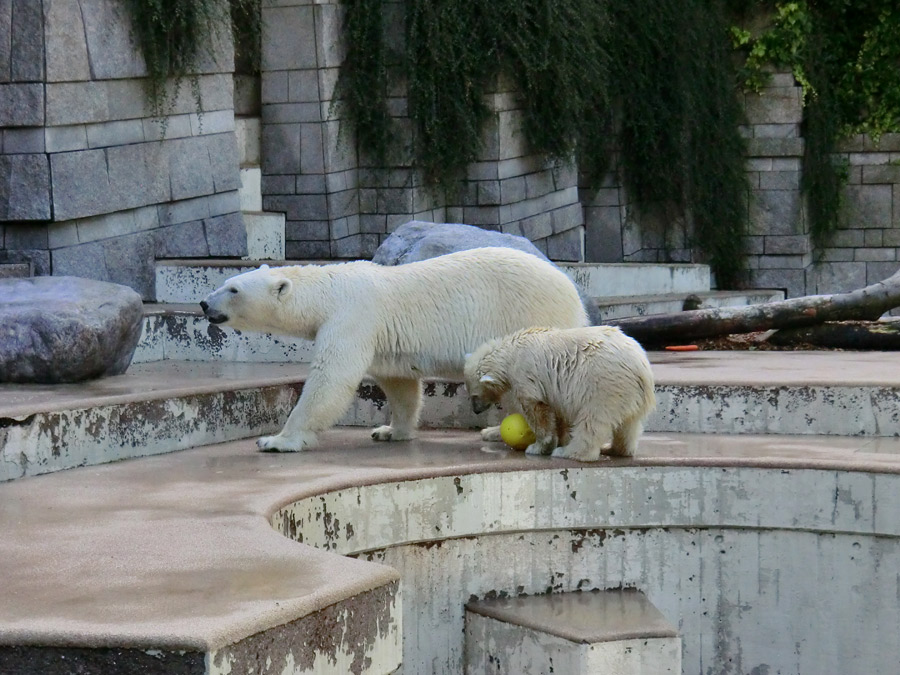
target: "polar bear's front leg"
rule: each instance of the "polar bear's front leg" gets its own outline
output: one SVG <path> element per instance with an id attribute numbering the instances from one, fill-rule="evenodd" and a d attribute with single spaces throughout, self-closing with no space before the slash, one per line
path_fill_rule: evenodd
<path id="1" fill-rule="evenodd" d="M 332 328 L 320 331 L 316 339 L 316 354 L 299 399 L 280 434 L 257 439 L 258 447 L 264 451 L 299 451 L 314 446 L 317 441 L 317 433 L 333 426 L 346 411 L 354 397 L 359 384 L 371 364 L 372 352 L 359 346 L 359 331 L 348 327 L 343 330 Z"/>
<path id="2" fill-rule="evenodd" d="M 376 378 L 379 385 L 385 393 L 391 412 L 391 425 L 382 425 L 372 430 L 372 438 L 377 441 L 395 441 L 410 440 L 416 437 L 416 433 L 421 406 L 422 396 L 422 389 L 420 379 L 390 378 Z"/>

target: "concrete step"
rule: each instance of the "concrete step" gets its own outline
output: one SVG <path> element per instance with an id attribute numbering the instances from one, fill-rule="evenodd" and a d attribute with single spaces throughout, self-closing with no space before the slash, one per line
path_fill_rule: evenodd
<path id="1" fill-rule="evenodd" d="M 309 368 L 296 363 L 236 363 L 226 360 L 194 362 L 167 360 L 132 365 L 126 374 L 77 385 L 0 385 L 0 480 L 185 449 L 195 446 L 274 433 L 280 429 L 296 401 Z M 657 410 L 646 420 L 647 431 L 703 433 L 862 436 L 877 438 L 900 437 L 900 353 L 814 352 L 712 352 L 672 353 L 650 352 L 656 380 Z M 435 379 L 425 384 L 421 426 L 445 429 L 474 429 L 499 423 L 505 413 L 496 409 L 475 416 L 463 385 Z M 388 422 L 389 410 L 382 392 L 372 382 L 363 382 L 339 425 L 373 427 Z M 290 345 L 272 345 L 273 350 L 290 350 Z M 242 349 L 238 341 L 227 349 Z"/>
<path id="2" fill-rule="evenodd" d="M 519 675 L 523 673 L 554 673 L 558 675 L 592 675 L 598 673 L 614 673 L 618 675 L 673 675 L 682 673 L 681 640 L 676 629 L 650 601 L 645 594 L 637 591 L 607 590 L 608 591 L 556 593 L 480 600 L 466 604 L 465 629 L 465 675 Z"/>
<path id="3" fill-rule="evenodd" d="M 259 166 L 261 162 L 261 120 L 257 117 L 235 117 L 235 134 L 237 143 L 239 166 Z"/>
<path id="4" fill-rule="evenodd" d="M 668 313 L 676 313 L 684 310 L 687 299 L 699 301 L 699 307 L 691 306 L 692 309 L 704 308 L 738 307 L 784 300 L 784 290 L 763 289 L 745 291 L 710 291 L 686 294 L 678 293 L 635 296 L 593 298 L 588 307 L 593 323 L 598 324 L 614 319 Z"/>
<path id="5" fill-rule="evenodd" d="M 261 174 L 261 168 L 258 166 L 241 166 L 240 170 L 241 186 L 239 190 L 241 212 L 262 212 Z"/>
<path id="6" fill-rule="evenodd" d="M 627 264 L 583 263 L 559 263 L 559 267 L 570 276 L 587 297 L 604 297 L 639 296 L 651 294 L 677 294 L 685 296 L 692 293 L 707 293 L 710 289 L 708 267 L 704 265 L 631 263 Z M 157 301 L 161 303 L 196 303 L 232 276 L 256 268 L 261 264 L 325 264 L 338 261 L 302 261 L 167 260 L 156 263 L 156 287 Z"/>

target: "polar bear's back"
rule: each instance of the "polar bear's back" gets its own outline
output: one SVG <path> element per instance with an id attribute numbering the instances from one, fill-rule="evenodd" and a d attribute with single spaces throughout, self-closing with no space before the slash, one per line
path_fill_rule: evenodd
<path id="1" fill-rule="evenodd" d="M 434 361 L 419 365 L 437 375 L 461 372 L 465 354 L 473 351 L 485 341 L 531 326 L 566 328 L 586 326 L 589 319 L 573 282 L 555 266 L 532 255 L 512 249 L 489 247 L 458 252 L 419 262 L 393 267 L 374 266 L 380 284 L 378 313 L 383 327 L 384 351 L 408 355 L 417 354 Z"/>

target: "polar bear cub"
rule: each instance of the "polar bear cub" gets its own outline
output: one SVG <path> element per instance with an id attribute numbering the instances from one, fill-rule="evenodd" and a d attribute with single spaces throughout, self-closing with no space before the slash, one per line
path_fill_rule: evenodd
<path id="1" fill-rule="evenodd" d="M 654 379 L 646 354 L 639 344 L 615 327 L 598 326 L 565 330 L 530 328 L 488 342 L 468 357 L 465 367 L 465 380 L 476 414 L 508 395 L 519 408 L 534 432 L 537 439 L 525 452 L 586 461 L 599 460 L 602 447 L 609 445 L 606 455 L 633 456 L 642 429 L 642 420 L 655 408 Z"/>
<path id="2" fill-rule="evenodd" d="M 258 446 L 265 450 L 297 451 L 315 445 L 318 433 L 334 425 L 350 406 L 359 383 L 367 375 L 373 376 L 386 394 L 391 413 L 391 422 L 372 431 L 374 440 L 407 440 L 415 437 L 421 403 L 421 379 L 425 377 L 462 378 L 465 356 L 487 340 L 536 324 L 567 328 L 587 325 L 588 319 L 574 283 L 554 265 L 533 255 L 507 248 L 489 247 L 463 251 L 400 266 L 383 266 L 366 261 L 332 264 L 262 268 L 232 277 L 200 304 L 210 322 L 239 329 L 291 335 L 315 341 L 313 361 L 300 397 L 280 434 L 259 439 Z M 483 432 L 486 438 L 499 438 L 496 426 Z"/>

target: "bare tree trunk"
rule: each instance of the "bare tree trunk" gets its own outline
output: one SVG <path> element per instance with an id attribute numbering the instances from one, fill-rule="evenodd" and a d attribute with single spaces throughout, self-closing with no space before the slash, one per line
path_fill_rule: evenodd
<path id="1" fill-rule="evenodd" d="M 735 308 L 703 309 L 666 314 L 610 320 L 605 324 L 617 326 L 646 347 L 681 344 L 697 339 L 720 335 L 809 326 L 829 321 L 876 320 L 886 312 L 900 306 L 900 270 L 886 280 L 848 293 L 799 297 L 794 299 Z"/>

